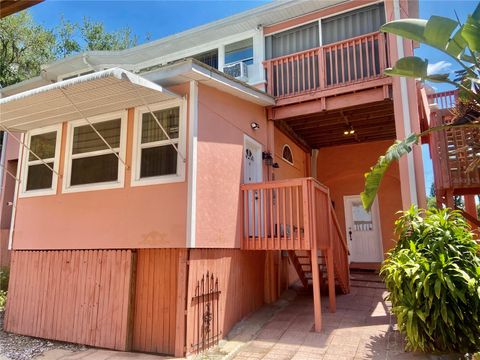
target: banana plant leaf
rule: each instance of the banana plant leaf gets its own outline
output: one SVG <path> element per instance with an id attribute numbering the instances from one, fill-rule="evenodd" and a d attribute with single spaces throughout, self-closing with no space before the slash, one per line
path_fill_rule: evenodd
<path id="1" fill-rule="evenodd" d="M 448 82 L 448 78 L 449 74 L 437 74 L 427 75 L 428 61 L 414 56 L 410 57 L 405 57 L 398 60 L 393 68 L 385 69 L 384 74 L 391 76 L 402 76 L 415 78 L 419 78 L 423 80 L 428 80 L 434 82 Z"/>
<path id="2" fill-rule="evenodd" d="M 379 158 L 377 162 L 365 176 L 365 186 L 364 190 L 361 194 L 361 198 L 364 208 L 369 212 L 378 192 L 378 189 L 383 178 L 392 163 L 400 159 L 404 155 L 412 151 L 413 145 L 418 143 L 419 137 L 417 134 L 413 133 L 403 140 L 402 141 L 398 140 L 392 145 L 389 148 L 385 154 Z"/>

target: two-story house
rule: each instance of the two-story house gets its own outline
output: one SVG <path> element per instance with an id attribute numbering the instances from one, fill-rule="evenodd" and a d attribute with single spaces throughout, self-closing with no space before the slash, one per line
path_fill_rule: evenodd
<path id="1" fill-rule="evenodd" d="M 265 303 L 274 301 L 291 280 L 290 268 L 306 286 L 313 286 L 315 331 L 321 330 L 321 289 L 328 290 L 330 311 L 335 311 L 335 291 L 349 292 L 349 266 L 363 267 L 382 262 L 385 251 L 393 246 L 393 224 L 397 210 L 425 202 L 421 151 L 417 149 L 388 172 L 371 213 L 364 212 L 359 199 L 365 173 L 394 140 L 420 128 L 415 81 L 385 77 L 382 71 L 400 57 L 413 53 L 413 43 L 378 32 L 384 22 L 418 15 L 417 2 L 404 0 L 380 1 L 354 1 L 334 0 L 301 2 L 289 0 L 275 2 L 127 50 L 79 54 L 44 66 L 41 76 L 0 90 L 0 130 L 5 131 L 9 146 L 16 143 L 19 149 L 10 237 L 12 253 L 11 276 L 5 324 L 5 330 L 22 334 L 113 349 L 184 355 L 206 348 L 225 336 L 236 322 Z"/>

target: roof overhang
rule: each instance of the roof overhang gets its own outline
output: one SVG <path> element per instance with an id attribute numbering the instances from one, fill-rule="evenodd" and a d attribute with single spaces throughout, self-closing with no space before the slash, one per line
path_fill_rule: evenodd
<path id="1" fill-rule="evenodd" d="M 188 59 L 179 61 L 170 65 L 163 66 L 155 70 L 143 73 L 142 76 L 147 79 L 168 87 L 191 81 L 192 80 L 197 81 L 207 86 L 212 87 L 241 99 L 263 106 L 271 106 L 275 105 L 275 101 L 273 97 L 258 89 L 242 81 L 240 81 L 194 59 Z"/>
<path id="2" fill-rule="evenodd" d="M 43 1 L 45 0 L 0 0 L 0 19 L 18 12 L 30 7 Z"/>
<path id="3" fill-rule="evenodd" d="M 178 98 L 181 96 L 167 90 L 161 86 L 140 76 L 119 68 L 110 69 L 43 86 L 0 99 L 0 128 L 5 128 L 12 131 L 24 132 L 32 129 L 107 113 L 152 103 Z"/>

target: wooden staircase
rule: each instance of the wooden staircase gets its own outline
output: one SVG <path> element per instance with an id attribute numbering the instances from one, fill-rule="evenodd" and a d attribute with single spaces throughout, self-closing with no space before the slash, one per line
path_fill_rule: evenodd
<path id="1" fill-rule="evenodd" d="M 297 273 L 302 284 L 306 288 L 313 286 L 311 257 L 311 251 L 299 251 L 289 250 L 288 255 L 290 260 Z M 328 290 L 327 261 L 325 254 L 322 251 L 318 251 L 318 266 L 322 292 Z M 349 293 L 349 284 L 345 283 L 344 278 L 338 276 L 338 272 L 334 264 L 335 280 L 335 288 L 339 290 L 343 294 Z"/>

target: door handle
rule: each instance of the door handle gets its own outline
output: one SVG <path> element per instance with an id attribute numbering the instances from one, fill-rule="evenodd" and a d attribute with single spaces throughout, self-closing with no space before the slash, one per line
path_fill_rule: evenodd
<path id="1" fill-rule="evenodd" d="M 352 233 L 351 229 L 349 229 L 349 233 L 348 231 L 350 241 L 353 241 L 352 237 Z"/>

